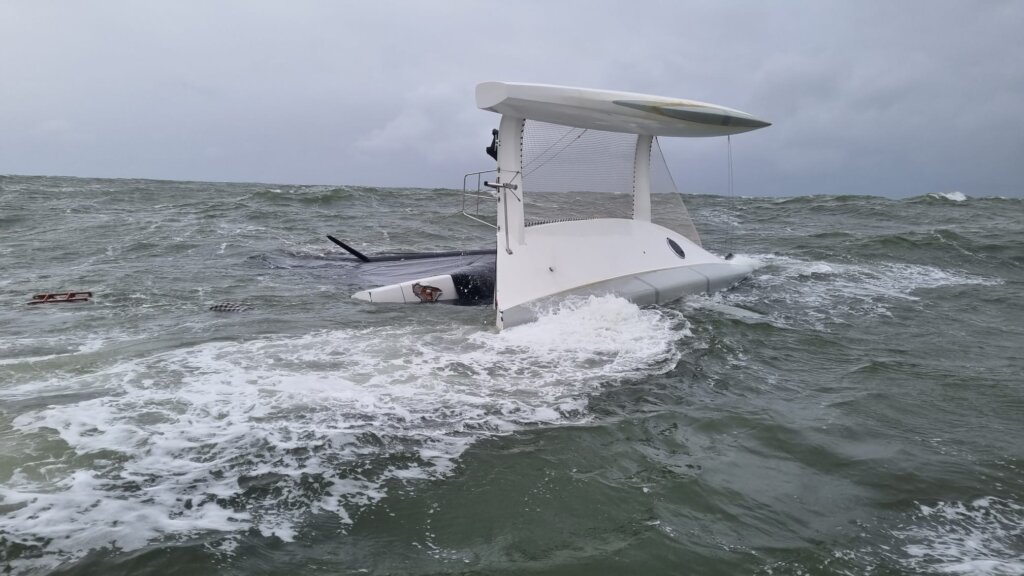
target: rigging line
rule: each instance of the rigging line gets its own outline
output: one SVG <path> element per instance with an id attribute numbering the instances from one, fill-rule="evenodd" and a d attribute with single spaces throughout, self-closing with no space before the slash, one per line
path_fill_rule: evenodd
<path id="1" fill-rule="evenodd" d="M 551 144 L 544 150 L 538 154 L 536 156 L 530 163 L 531 164 L 535 162 L 544 156 L 549 151 L 557 145 L 564 139 L 575 131 L 578 128 L 569 127 L 560 137 Z M 524 170 L 529 164 L 528 164 L 523 166 Z M 535 125 L 531 123 L 531 126 Z M 524 127 L 524 133 L 525 131 L 525 125 Z"/>
<path id="2" fill-rule="evenodd" d="M 567 136 L 576 130 L 578 130 L 581 128 L 574 128 L 570 127 L 564 131 L 555 141 L 551 142 L 551 145 L 529 162 L 529 164 L 523 165 L 523 169 L 526 169 L 527 166 L 543 158 L 545 154 L 549 152 L 558 145 L 558 142 L 562 141 Z M 539 124 L 530 123 L 529 126 L 535 126 Z M 523 128 L 523 134 L 527 133 L 526 132 L 525 125 Z M 523 146 L 525 149 L 525 138 L 523 138 Z M 540 123 L 541 126 L 545 126 L 547 124 Z M 579 139 L 580 136 L 576 136 L 578 137 L 573 139 Z"/>
<path id="3" fill-rule="evenodd" d="M 510 180 L 510 183 L 514 183 L 515 179 L 518 177 L 520 181 L 521 186 L 523 182 L 523 175 L 522 171 L 517 171 Z M 515 193 L 514 189 L 506 188 L 504 189 L 511 192 L 516 199 L 522 202 L 522 197 L 521 197 Z"/>
<path id="4" fill-rule="evenodd" d="M 668 179 L 671 184 L 671 193 L 680 194 L 681 193 L 676 183 L 673 175 L 666 162 L 657 137 L 653 137 L 653 145 L 657 150 L 657 154 L 660 158 L 660 164 L 664 165 L 664 171 L 667 175 Z M 653 165 L 655 158 L 652 147 L 651 164 Z"/>
<path id="5" fill-rule="evenodd" d="M 666 190 L 667 193 L 677 196 L 682 208 L 682 221 L 680 224 L 680 230 L 684 235 L 700 245 L 700 235 L 697 230 L 684 199 L 686 195 L 678 186 L 672 171 L 669 167 L 666 161 L 658 138 L 654 137 L 652 143 L 652 149 L 650 161 L 653 175 L 655 162 L 661 166 L 660 172 L 666 176 L 671 188 Z M 657 193 L 652 187 L 652 196 Z"/>
<path id="6" fill-rule="evenodd" d="M 564 145 L 562 148 L 538 165 L 534 167 L 528 172 L 524 173 L 524 177 L 528 176 L 548 163 L 557 157 L 577 141 L 590 130 L 585 128 L 583 131 L 579 133 L 576 137 Z M 559 142 L 561 138 L 549 147 L 549 149 Z M 539 155 L 537 159 L 541 158 Z"/>

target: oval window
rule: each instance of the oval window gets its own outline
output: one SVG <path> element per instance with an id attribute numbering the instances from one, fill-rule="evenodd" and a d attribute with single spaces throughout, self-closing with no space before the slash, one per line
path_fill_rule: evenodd
<path id="1" fill-rule="evenodd" d="M 670 247 L 681 259 L 686 257 L 685 253 L 678 243 L 676 243 L 672 238 L 667 238 L 667 242 Z"/>

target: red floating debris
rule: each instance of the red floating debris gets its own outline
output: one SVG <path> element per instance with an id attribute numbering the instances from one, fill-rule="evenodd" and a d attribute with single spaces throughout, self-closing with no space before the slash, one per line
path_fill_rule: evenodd
<path id="1" fill-rule="evenodd" d="M 32 300 L 26 304 L 32 305 L 45 303 L 66 302 L 87 302 L 93 295 L 91 291 L 78 291 L 80 292 L 48 293 L 37 294 L 32 297 Z"/>

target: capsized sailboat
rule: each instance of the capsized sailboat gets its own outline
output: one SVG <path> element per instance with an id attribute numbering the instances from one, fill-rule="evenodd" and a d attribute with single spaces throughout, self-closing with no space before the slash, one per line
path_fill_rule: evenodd
<path id="1" fill-rule="evenodd" d="M 661 304 L 689 294 L 713 292 L 730 287 L 751 273 L 751 267 L 705 251 L 662 157 L 658 137 L 726 137 L 771 125 L 744 112 L 696 101 L 632 93 L 536 84 L 488 82 L 476 86 L 476 106 L 502 115 L 489 153 L 497 160 L 494 182 L 483 182 L 495 207 L 492 224 L 496 231 L 496 249 L 461 253 L 367 256 L 353 253 L 391 282 L 354 294 L 352 298 L 377 303 L 493 303 L 498 329 L 530 321 L 547 301 L 577 294 L 614 294 L 639 304 Z"/>

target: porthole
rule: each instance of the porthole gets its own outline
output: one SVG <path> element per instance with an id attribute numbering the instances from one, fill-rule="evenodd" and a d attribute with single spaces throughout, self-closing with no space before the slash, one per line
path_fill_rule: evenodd
<path id="1" fill-rule="evenodd" d="M 681 258 L 685 258 L 686 256 L 684 251 L 681 246 L 672 239 L 667 237 L 667 242 L 671 249 Z"/>

